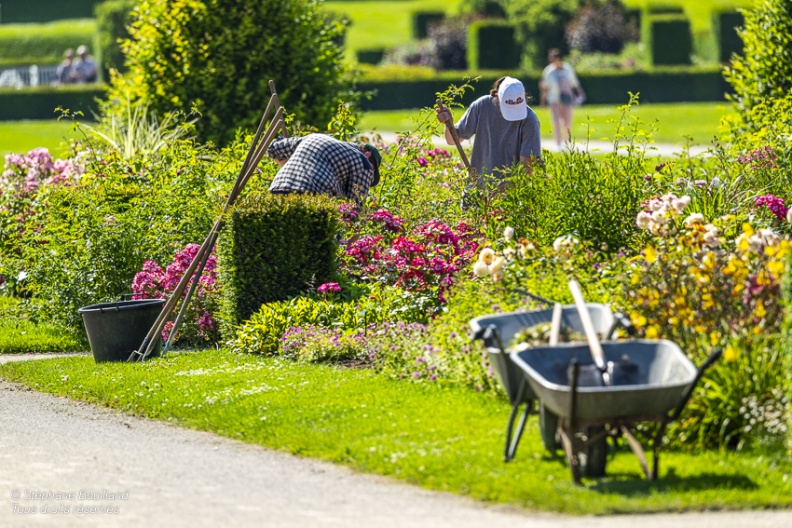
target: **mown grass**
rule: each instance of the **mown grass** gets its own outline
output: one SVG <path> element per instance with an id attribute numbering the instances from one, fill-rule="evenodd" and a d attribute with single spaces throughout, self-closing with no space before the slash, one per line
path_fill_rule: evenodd
<path id="1" fill-rule="evenodd" d="M 53 326 L 46 323 L 34 322 L 19 309 L 19 300 L 8 296 L 0 296 L 0 354 L 50 352 L 70 352 L 82 350 L 84 347 L 80 340 L 71 333 Z"/>
<path id="2" fill-rule="evenodd" d="M 535 418 L 530 420 L 516 459 L 508 465 L 501 460 L 503 434 L 509 408 L 504 400 L 462 388 L 390 380 L 370 371 L 297 364 L 287 361 L 215 351 L 174 355 L 140 364 L 113 363 L 97 364 L 86 356 L 8 364 L 0 366 L 0 376 L 46 392 L 98 403 L 134 414 L 167 421 L 307 457 L 313 457 L 353 467 L 359 471 L 390 476 L 431 489 L 455 492 L 489 502 L 513 504 L 530 509 L 581 514 L 782 507 L 792 506 L 791 462 L 784 457 L 712 452 L 696 453 L 662 453 L 659 481 L 644 481 L 635 456 L 627 450 L 620 450 L 608 461 L 608 477 L 584 480 L 584 487 L 574 486 L 562 454 L 549 455 L 541 447 Z"/>
<path id="3" fill-rule="evenodd" d="M 68 151 L 68 139 L 75 139 L 83 136 L 73 129 L 73 123 L 69 121 L 57 121 L 53 120 L 39 121 L 25 120 L 27 121 L 0 121 L 0 156 L 4 156 L 10 153 L 24 154 L 34 148 L 42 147 L 46 148 L 56 157 L 63 157 Z"/>
<path id="4" fill-rule="evenodd" d="M 629 113 L 643 122 L 646 130 L 657 121 L 653 140 L 658 143 L 683 144 L 686 136 L 691 136 L 692 144 L 709 145 L 718 131 L 720 118 L 730 110 L 726 103 L 677 103 L 673 104 L 650 104 L 634 106 Z M 0 157 L 12 153 L 25 153 L 34 148 L 45 147 L 58 158 L 66 152 L 65 138 L 81 138 L 82 134 L 74 129 L 70 121 L 15 121 L 0 123 Z M 616 105 L 586 105 L 576 110 L 574 132 L 577 138 L 586 138 L 588 118 L 591 118 L 591 139 L 596 140 L 613 136 L 615 121 L 622 114 Z M 364 113 L 357 124 L 358 129 L 364 132 L 403 132 L 413 130 L 416 126 L 414 120 L 419 118 L 418 108 L 392 111 L 375 111 Z M 549 141 L 552 136 L 549 110 L 536 106 L 542 129 L 543 137 Z M 456 110 L 455 116 L 461 115 L 461 110 Z"/>
<path id="5" fill-rule="evenodd" d="M 674 103 L 672 104 L 654 104 L 638 105 L 631 108 L 629 115 L 643 123 L 642 128 L 647 131 L 654 127 L 653 138 L 656 143 L 684 144 L 686 136 L 692 138 L 692 144 L 709 145 L 718 131 L 720 120 L 729 110 L 727 103 Z M 614 137 L 617 120 L 621 117 L 622 112 L 616 105 L 585 105 L 575 110 L 573 134 L 579 139 L 588 138 L 590 122 L 590 139 L 595 140 Z M 414 120 L 418 118 L 419 110 L 414 109 L 368 112 L 363 114 L 357 126 L 359 130 L 367 132 L 375 131 L 409 131 L 416 127 Z M 552 123 L 548 109 L 538 106 L 534 107 L 540 122 L 543 138 L 550 140 L 552 136 Z M 462 115 L 462 110 L 456 109 L 454 114 L 457 118 Z"/>

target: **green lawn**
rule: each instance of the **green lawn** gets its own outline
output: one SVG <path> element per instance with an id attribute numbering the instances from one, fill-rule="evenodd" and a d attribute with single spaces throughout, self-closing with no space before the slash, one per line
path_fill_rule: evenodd
<path id="1" fill-rule="evenodd" d="M 728 106 L 724 103 L 682 103 L 676 104 L 650 104 L 633 107 L 629 114 L 641 120 L 646 130 L 657 120 L 654 138 L 657 143 L 681 144 L 686 136 L 693 137 L 693 144 L 706 145 L 710 144 L 712 137 L 718 133 L 718 126 L 721 116 L 727 112 Z M 47 147 L 56 157 L 62 155 L 64 137 L 77 138 L 82 136 L 69 121 L 19 121 L 14 122 L 0 122 L 0 157 L 10 153 L 24 153 L 36 147 Z M 591 139 L 599 140 L 605 137 L 612 137 L 614 126 L 613 121 L 619 118 L 622 112 L 615 106 L 602 106 L 588 105 L 575 110 L 575 133 L 578 138 L 586 137 L 587 116 L 591 118 L 592 130 Z M 416 128 L 413 120 L 419 117 L 419 109 L 369 112 L 361 116 L 357 129 L 365 132 L 404 132 Z M 548 140 L 552 137 L 549 110 L 537 107 L 536 111 L 541 122 L 543 138 Z M 457 116 L 462 114 L 457 110 Z"/>
<path id="2" fill-rule="evenodd" d="M 296 364 L 290 361 L 216 351 L 166 356 L 141 364 L 113 363 L 95 364 L 91 357 L 73 357 L 2 365 L 0 376 L 46 392 L 94 402 L 131 413 L 215 433 L 270 448 L 349 466 L 362 472 L 386 475 L 431 489 L 454 492 L 489 502 L 510 504 L 529 509 L 591 515 L 613 513 L 781 507 L 792 507 L 792 463 L 784 456 L 708 452 L 662 453 L 659 481 L 644 481 L 636 457 L 623 446 L 609 458 L 606 478 L 583 479 L 584 486 L 574 486 L 563 453 L 550 454 L 541 447 L 536 419 L 531 417 L 515 460 L 507 464 L 502 461 L 502 442 L 509 409 L 507 401 L 464 388 L 390 380 L 367 370 Z"/>
<path id="3" fill-rule="evenodd" d="M 69 121 L 62 121 L 48 120 L 46 121 L 0 121 L 0 156 L 4 156 L 10 153 L 25 153 L 34 148 L 45 147 L 56 157 L 62 157 L 65 153 L 66 139 L 81 137 L 73 129 L 73 123 Z"/>
<path id="4" fill-rule="evenodd" d="M 654 141 L 659 143 L 682 144 L 686 136 L 691 136 L 693 144 L 708 145 L 717 133 L 720 119 L 729 109 L 726 103 L 678 103 L 676 104 L 655 104 L 639 105 L 632 108 L 628 115 L 637 118 L 643 123 L 642 128 L 648 131 L 655 122 Z M 587 128 L 590 118 L 591 128 L 591 139 L 596 140 L 613 137 L 616 122 L 622 114 L 618 107 L 607 105 L 587 105 L 576 110 L 574 120 L 574 132 L 577 138 L 587 138 Z M 365 132 L 378 131 L 408 131 L 414 129 L 419 113 L 418 109 L 370 112 L 363 115 L 358 124 L 358 129 Z M 540 120 L 543 138 L 549 140 L 552 136 L 549 110 L 538 106 L 534 108 Z M 455 110 L 455 117 L 459 117 L 463 111 Z"/>
<path id="5" fill-rule="evenodd" d="M 331 1 L 324 3 L 325 8 L 339 14 L 345 15 L 351 22 L 345 41 L 348 60 L 355 61 L 355 52 L 360 49 L 389 48 L 412 41 L 412 13 L 417 10 L 428 11 L 442 11 L 452 15 L 457 13 L 460 0 L 417 0 L 365 1 Z M 383 27 L 385 21 L 387 26 Z"/>

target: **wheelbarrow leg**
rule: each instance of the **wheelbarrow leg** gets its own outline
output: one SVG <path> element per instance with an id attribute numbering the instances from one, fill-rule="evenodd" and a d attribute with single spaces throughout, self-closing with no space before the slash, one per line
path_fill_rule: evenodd
<path id="1" fill-rule="evenodd" d="M 656 477 L 655 473 L 657 469 L 658 452 L 656 448 L 653 447 L 654 458 L 653 471 L 654 472 L 650 473 L 644 450 L 640 443 L 635 437 L 626 425 L 621 425 L 620 429 L 624 435 L 631 449 L 638 459 L 645 476 L 648 480 L 652 480 Z"/>
<path id="2" fill-rule="evenodd" d="M 577 386 L 579 371 L 579 365 L 577 361 L 573 359 L 570 364 L 570 405 L 569 418 L 566 420 L 562 419 L 560 426 L 562 443 L 566 454 L 573 480 L 577 484 L 581 484 L 581 472 L 580 461 L 578 457 L 578 442 L 576 434 L 577 427 L 576 412 Z M 568 424 L 566 428 L 562 427 L 564 423 Z"/>
<path id="3" fill-rule="evenodd" d="M 526 424 L 527 417 L 531 410 L 533 402 L 530 400 L 524 401 L 523 396 L 526 382 L 524 378 L 520 384 L 515 402 L 512 407 L 507 428 L 504 451 L 504 462 L 510 462 L 514 457 Z M 525 403 L 525 407 L 518 423 L 516 431 L 513 430 L 515 421 L 520 407 L 522 403 Z"/>

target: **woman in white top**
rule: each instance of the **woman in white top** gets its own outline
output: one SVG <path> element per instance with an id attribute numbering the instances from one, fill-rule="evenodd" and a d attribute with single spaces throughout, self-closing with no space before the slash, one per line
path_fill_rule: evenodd
<path id="1" fill-rule="evenodd" d="M 553 126 L 553 130 L 557 146 L 561 147 L 562 141 L 568 138 L 572 123 L 573 106 L 581 103 L 585 96 L 578 79 L 571 65 L 562 61 L 562 55 L 559 49 L 554 48 L 549 51 L 548 58 L 550 63 L 543 71 L 539 85 L 541 94 L 540 101 L 542 106 L 550 105 Z"/>

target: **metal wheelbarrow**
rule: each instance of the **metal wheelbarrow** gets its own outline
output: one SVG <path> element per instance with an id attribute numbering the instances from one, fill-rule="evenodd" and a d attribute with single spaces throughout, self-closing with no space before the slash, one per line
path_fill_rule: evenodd
<path id="1" fill-rule="evenodd" d="M 616 362 L 624 361 L 625 355 L 637 369 L 631 384 L 621 385 L 579 386 L 578 382 L 581 369 L 594 364 L 589 345 L 584 343 L 570 343 L 544 347 L 537 347 L 510 355 L 511 360 L 522 372 L 531 390 L 549 410 L 558 416 L 558 428 L 574 481 L 580 483 L 582 458 L 592 455 L 591 448 L 608 436 L 624 435 L 630 447 L 638 458 L 647 479 L 656 479 L 658 475 L 659 451 L 667 424 L 678 418 L 706 369 L 720 357 L 721 351 L 716 349 L 697 370 L 675 343 L 664 340 L 633 340 L 600 343 L 606 360 Z M 654 422 L 659 425 L 650 445 L 653 452 L 653 467 L 650 473 L 642 446 L 633 433 L 636 422 Z M 595 462 L 604 476 L 605 458 L 603 453 L 601 460 Z"/>
<path id="2" fill-rule="evenodd" d="M 515 290 L 551 308 L 536 310 L 487 315 L 474 318 L 469 323 L 473 333 L 473 339 L 482 341 L 491 363 L 508 397 L 512 408 L 507 425 L 504 452 L 504 462 L 513 459 L 524 429 L 528 415 L 534 412 L 534 402 L 539 399 L 528 383 L 523 371 L 509 357 L 516 352 L 507 346 L 521 330 L 543 323 L 551 323 L 553 319 L 553 302 L 523 290 Z M 603 304 L 589 303 L 587 307 L 591 319 L 597 332 L 601 338 L 612 338 L 620 326 L 632 330 L 629 321 L 624 315 L 612 313 L 609 307 Z M 558 415 L 538 401 L 538 409 L 541 437 L 546 450 L 553 452 L 562 447 L 557 431 Z M 561 317 L 560 324 L 576 332 L 583 333 L 583 325 L 575 305 L 561 306 Z M 520 409 L 524 404 L 524 408 L 515 431 L 514 424 Z"/>

